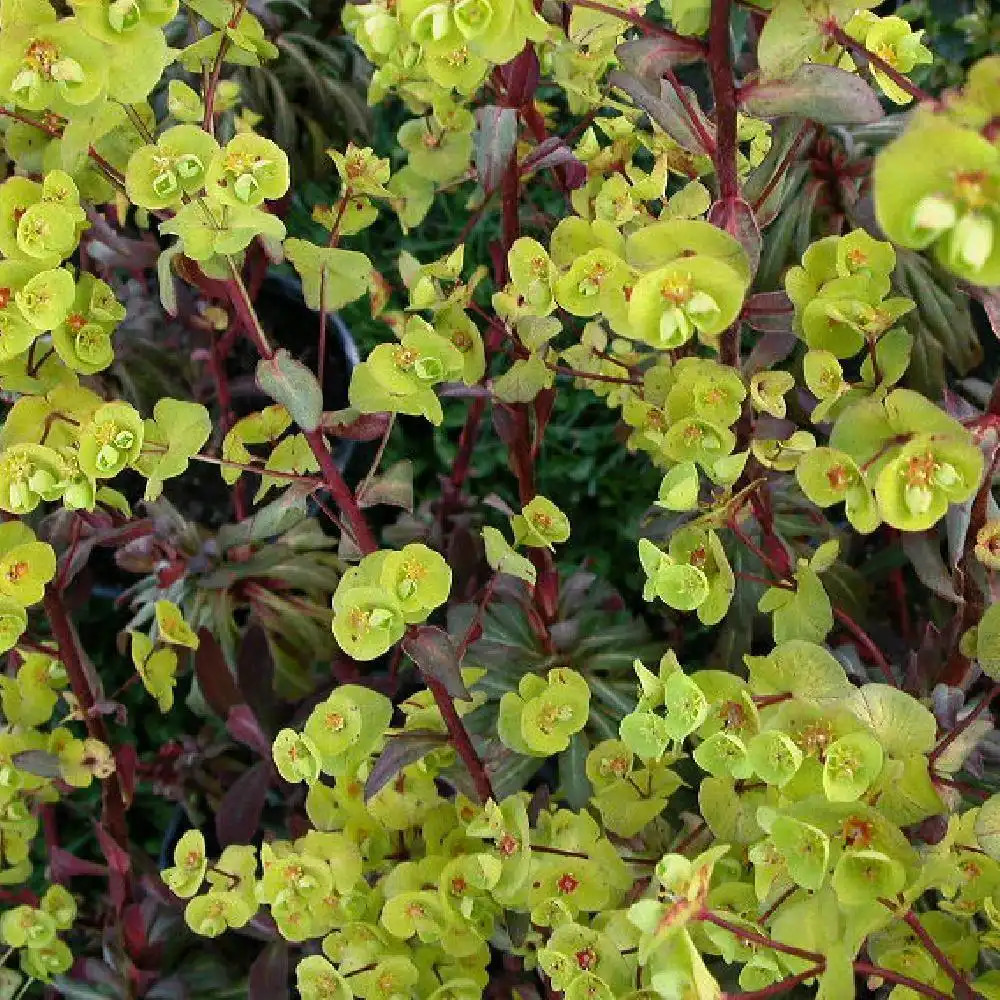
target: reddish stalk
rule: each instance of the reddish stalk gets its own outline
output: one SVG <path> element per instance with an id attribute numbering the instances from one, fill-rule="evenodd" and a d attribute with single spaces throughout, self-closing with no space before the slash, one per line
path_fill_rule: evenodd
<path id="1" fill-rule="evenodd" d="M 705 910 L 699 915 L 699 919 L 728 931 L 744 941 L 775 951 L 812 962 L 818 966 L 825 967 L 825 960 L 823 955 L 777 941 L 764 934 L 750 930 L 719 916 L 709 910 Z"/>
<path id="2" fill-rule="evenodd" d="M 683 108 L 705 151 L 708 155 L 714 157 L 716 153 L 716 142 L 706 129 L 701 117 L 691 102 L 688 95 L 673 69 L 668 66 L 664 71 L 664 75 L 670 84 Z"/>
<path id="3" fill-rule="evenodd" d="M 989 690 L 975 707 L 937 744 L 928 757 L 928 764 L 932 768 L 944 752 L 970 725 L 978 719 L 1000 693 L 1000 684 L 996 684 Z"/>
<path id="4" fill-rule="evenodd" d="M 867 657 L 879 670 L 888 685 L 895 687 L 899 686 L 893 675 L 891 666 L 872 639 L 846 612 L 834 606 L 833 612 L 836 619 L 852 636 L 861 650 L 867 654 Z"/>
<path id="5" fill-rule="evenodd" d="M 319 463 L 324 482 L 335 503 L 350 524 L 355 541 L 362 554 L 369 554 L 377 550 L 378 543 L 353 493 L 345 481 L 331 454 L 321 430 L 316 428 L 302 432 Z M 246 334 L 255 345 L 263 360 L 268 361 L 274 359 L 274 353 L 260 324 L 245 286 L 234 263 L 230 260 L 229 265 L 231 277 L 225 283 L 229 297 Z"/>
<path id="6" fill-rule="evenodd" d="M 705 55 L 705 45 L 695 39 L 681 35 L 653 21 L 629 11 L 617 8 L 592 0 L 563 0 L 571 6 L 583 7 L 601 12 L 640 28 L 644 34 L 670 39 L 678 49 L 696 55 Z"/>
<path id="7" fill-rule="evenodd" d="M 642 385 L 642 379 L 609 375 L 601 373 L 589 373 L 563 365 L 546 362 L 546 367 L 559 374 L 581 379 L 585 379 L 616 384 L 635 385 Z"/>
<path id="8" fill-rule="evenodd" d="M 110 747 L 109 735 L 103 719 L 97 709 L 99 682 L 91 667 L 86 661 L 77 634 L 61 596 L 54 588 L 48 588 L 44 598 L 44 610 L 59 650 L 59 657 L 66 670 L 73 693 L 80 707 L 89 737 Z M 115 770 L 102 783 L 102 823 L 117 845 L 124 851 L 128 850 L 128 830 L 124 798 L 118 774 Z"/>
<path id="9" fill-rule="evenodd" d="M 743 992 L 723 993 L 723 1000 L 761 1000 L 782 994 L 823 973 L 826 964 L 820 964 L 797 975 L 788 977 L 759 990 Z"/>
<path id="10" fill-rule="evenodd" d="M 938 106 L 940 102 L 910 80 L 884 59 L 853 38 L 835 21 L 830 20 L 825 26 L 825 32 L 829 38 L 856 55 L 861 56 L 867 63 L 876 68 L 900 88 L 918 101 Z"/>
<path id="11" fill-rule="evenodd" d="M 954 1000 L 953 996 L 905 975 L 862 961 L 855 961 L 854 966 L 855 972 L 869 976 L 873 976 L 892 983 L 905 986 L 933 1000 Z"/>
<path id="12" fill-rule="evenodd" d="M 768 180 L 763 190 L 752 206 L 755 213 L 759 211 L 787 171 L 797 158 L 798 154 L 806 140 L 811 134 L 815 126 L 813 122 L 806 122 L 801 128 L 773 174 Z"/>
<path id="13" fill-rule="evenodd" d="M 955 997 L 961 1000 L 971 1000 L 974 993 L 965 977 L 958 971 L 950 960 L 932 939 L 911 909 L 902 918 L 907 925 L 914 933 L 928 953 L 951 980 L 955 985 Z"/>
<path id="14" fill-rule="evenodd" d="M 737 95 L 732 62 L 730 42 L 730 19 L 732 0 L 712 0 L 709 33 L 708 56 L 708 66 L 715 106 L 717 136 L 714 160 L 720 189 L 720 198 L 724 201 L 736 199 L 740 195 L 737 168 Z"/>
<path id="15" fill-rule="evenodd" d="M 447 728 L 450 741 L 472 778 L 478 796 L 482 804 L 495 797 L 490 779 L 485 767 L 478 755 L 456 709 L 453 701 L 441 681 L 420 672 L 421 676 L 433 696 Z"/>
<path id="16" fill-rule="evenodd" d="M 224 36 L 220 41 L 220 45 L 204 89 L 204 114 L 202 126 L 204 131 L 214 136 L 215 101 L 224 61 L 230 45 L 230 40 L 228 36 Z M 240 0 L 227 26 L 233 29 L 237 28 L 245 9 L 246 0 Z"/>

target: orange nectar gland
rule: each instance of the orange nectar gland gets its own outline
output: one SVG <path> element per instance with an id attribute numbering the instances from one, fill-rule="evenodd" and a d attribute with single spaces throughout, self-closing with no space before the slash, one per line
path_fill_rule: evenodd
<path id="1" fill-rule="evenodd" d="M 514 836 L 509 833 L 505 833 L 500 839 L 497 845 L 498 850 L 503 857 L 511 857 L 519 850 L 520 846 L 519 841 Z"/>
<path id="2" fill-rule="evenodd" d="M 661 297 L 675 306 L 680 307 L 689 301 L 693 292 L 693 278 L 688 274 L 674 274 L 664 279 L 660 286 Z"/>
<path id="3" fill-rule="evenodd" d="M 567 706 L 558 706 L 550 705 L 543 710 L 538 719 L 538 725 L 541 730 L 546 733 L 550 732 L 557 722 L 564 722 L 569 721 L 572 717 L 572 710 Z"/>
<path id="4" fill-rule="evenodd" d="M 691 566 L 701 569 L 706 565 L 708 556 L 707 551 L 704 546 L 700 546 L 691 552 L 688 561 Z"/>
<path id="5" fill-rule="evenodd" d="M 66 324 L 74 333 L 78 333 L 86 324 L 86 319 L 81 313 L 72 313 L 67 317 Z"/>
<path id="6" fill-rule="evenodd" d="M 461 876 L 457 876 L 451 880 L 450 887 L 452 894 L 458 896 L 462 895 L 466 891 L 468 884 L 466 880 Z"/>
<path id="7" fill-rule="evenodd" d="M 874 834 L 874 824 L 866 819 L 855 816 L 850 816 L 844 822 L 842 828 L 842 835 L 847 846 L 860 849 L 865 849 L 871 845 Z"/>
<path id="8" fill-rule="evenodd" d="M 841 492 L 847 489 L 851 482 L 852 476 L 844 464 L 838 464 L 829 468 L 826 472 L 826 475 L 830 488 L 836 491 Z"/>
<path id="9" fill-rule="evenodd" d="M 0 309 L 6 309 L 12 297 L 11 289 L 8 287 L 0 287 Z"/>
<path id="10" fill-rule="evenodd" d="M 817 756 L 822 759 L 828 746 L 832 742 L 833 736 L 832 730 L 829 724 L 824 722 L 818 722 L 804 728 L 794 740 L 801 749 L 808 754 Z"/>
<path id="11" fill-rule="evenodd" d="M 575 953 L 575 959 L 580 969 L 587 972 L 597 964 L 598 957 L 595 951 L 591 948 L 587 948 Z"/>
<path id="12" fill-rule="evenodd" d="M 723 722 L 725 729 L 738 729 L 743 727 L 747 721 L 747 715 L 745 707 L 741 703 L 734 701 L 726 701 L 719 709 L 718 716 Z"/>
<path id="13" fill-rule="evenodd" d="M 588 271 L 578 284 L 578 290 L 581 295 L 590 296 L 597 294 L 611 271 L 603 261 L 593 261 L 590 266 Z"/>
<path id="14" fill-rule="evenodd" d="M 473 348 L 473 342 L 471 336 L 465 331 L 460 329 L 456 329 L 452 333 L 450 338 L 452 343 L 461 353 L 466 353 Z"/>
<path id="15" fill-rule="evenodd" d="M 543 511 L 536 511 L 531 516 L 532 524 L 541 532 L 546 532 L 552 529 L 553 523 L 552 517 L 547 513 Z"/>
<path id="16" fill-rule="evenodd" d="M 444 61 L 453 67 L 457 68 L 466 66 L 469 60 L 469 51 L 467 47 L 463 45 L 458 47 L 444 55 Z"/>
<path id="17" fill-rule="evenodd" d="M 606 774 L 610 773 L 620 778 L 625 776 L 628 771 L 628 760 L 622 755 L 602 761 L 599 769 L 602 773 Z"/>
<path id="18" fill-rule="evenodd" d="M 344 728 L 345 724 L 344 716 L 340 713 L 336 712 L 329 712 L 324 717 L 326 728 L 333 732 L 339 732 Z"/>
<path id="19" fill-rule="evenodd" d="M 863 249 L 859 247 L 855 247 L 847 253 L 847 259 L 852 268 L 859 269 L 868 263 L 868 256 Z"/>
<path id="20" fill-rule="evenodd" d="M 991 201 L 986 190 L 988 178 L 987 172 L 980 170 L 972 170 L 970 171 L 957 171 L 953 177 L 953 188 L 955 196 L 969 209 L 977 209 L 985 206 Z"/>
<path id="21" fill-rule="evenodd" d="M 397 347 L 393 354 L 393 360 L 396 366 L 401 369 L 408 369 L 412 367 L 419 358 L 419 354 L 415 349 L 404 347 Z"/>
<path id="22" fill-rule="evenodd" d="M 23 61 L 27 68 L 40 74 L 47 79 L 51 79 L 53 66 L 59 59 L 60 52 L 57 46 L 50 41 L 39 39 L 35 39 L 30 42 L 25 52 Z"/>
<path id="23" fill-rule="evenodd" d="M 26 561 L 21 560 L 12 564 L 7 567 L 5 575 L 7 579 L 10 583 L 16 583 L 29 573 L 30 567 Z"/>
<path id="24" fill-rule="evenodd" d="M 897 54 L 893 46 L 887 42 L 883 42 L 873 49 L 873 53 L 894 69 L 897 68 Z"/>
<path id="25" fill-rule="evenodd" d="M 576 891 L 580 884 L 579 880 L 571 873 L 566 872 L 561 875 L 556 884 L 558 891 L 564 895 L 569 895 Z"/>
<path id="26" fill-rule="evenodd" d="M 349 180 L 356 180 L 363 177 L 366 172 L 366 166 L 364 158 L 360 150 L 354 150 L 346 156 L 344 165 L 346 175 Z"/>

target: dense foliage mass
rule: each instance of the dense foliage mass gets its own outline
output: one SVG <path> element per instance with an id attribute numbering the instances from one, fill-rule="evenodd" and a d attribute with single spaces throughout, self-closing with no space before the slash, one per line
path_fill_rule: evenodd
<path id="1" fill-rule="evenodd" d="M 292 981 L 303 1000 L 758 999 L 801 989 L 834 1000 L 885 987 L 893 998 L 1000 998 L 1000 808 L 989 705 L 1000 690 L 1000 516 L 992 490 L 1000 453 L 1000 388 L 990 325 L 1000 325 L 1000 57 L 979 60 L 959 86 L 931 97 L 908 77 L 933 60 L 920 29 L 854 0 L 660 0 L 375 0 L 347 8 L 343 24 L 372 65 L 369 100 L 406 108 L 394 149 L 329 149 L 336 196 L 313 210 L 313 234 L 287 235 L 290 159 L 243 108 L 230 71 L 260 72 L 280 51 L 243 0 L 0 0 L 0 117 L 9 171 L 0 186 L 0 511 L 0 641 L 9 667 L 0 679 L 1 998 L 50 988 L 69 997 L 287 996 Z M 582 394 L 614 415 L 632 469 L 655 467 L 663 482 L 635 534 L 645 607 L 630 608 L 596 575 L 559 559 L 580 512 L 535 487 L 557 392 Z M 380 468 L 390 438 L 448 411 L 466 414 L 434 495 L 414 497 L 407 461 Z M 380 341 L 351 372 L 347 397 L 330 405 L 328 315 L 360 300 Z M 316 322 L 316 372 L 299 357 L 303 331 L 263 322 L 256 303 L 269 267 L 296 274 Z M 102 575 L 134 578 L 118 600 L 133 610 L 116 649 L 87 647 L 71 615 Z M 422 259 L 401 249 L 391 274 L 375 270 L 371 246 L 418 231 L 456 191 L 466 199 L 465 232 Z M 514 483 L 475 482 L 475 449 L 489 413 Z M 336 446 L 372 441 L 372 468 L 350 487 Z M 209 519 L 185 511 L 212 492 L 191 478 L 206 465 L 226 492 Z M 139 814 L 158 794 L 187 807 L 181 829 Z M 206 953 L 237 985 L 195 975 L 199 938 L 221 939 Z M 498 217 L 488 260 L 467 259 L 466 237 Z"/>

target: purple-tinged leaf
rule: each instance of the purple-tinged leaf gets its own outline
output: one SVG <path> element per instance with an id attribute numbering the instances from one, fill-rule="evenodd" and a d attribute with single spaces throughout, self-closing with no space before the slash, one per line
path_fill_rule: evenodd
<path id="1" fill-rule="evenodd" d="M 104 878 L 107 874 L 107 868 L 95 862 L 79 858 L 64 848 L 57 846 L 53 846 L 47 849 L 47 857 L 51 882 L 65 884 L 71 879 L 83 876 Z"/>
<path id="2" fill-rule="evenodd" d="M 952 576 L 941 554 L 938 534 L 903 532 L 900 535 L 903 551 L 909 559 L 918 577 L 924 585 L 944 599 L 953 603 L 961 603 L 962 599 L 956 590 Z"/>
<path id="3" fill-rule="evenodd" d="M 403 640 L 403 649 L 417 665 L 422 675 L 440 682 L 450 697 L 465 700 L 472 700 L 461 676 L 460 665 L 455 646 L 450 636 L 439 628 L 432 626 L 419 626 L 411 630 Z"/>
<path id="4" fill-rule="evenodd" d="M 283 941 L 275 941 L 265 946 L 251 965 L 249 973 L 247 1000 L 289 1000 L 289 963 L 288 944 Z"/>
<path id="5" fill-rule="evenodd" d="M 238 686 L 244 700 L 250 707 L 257 720 L 261 722 L 267 732 L 273 732 L 274 728 L 269 725 L 275 707 L 274 680 L 275 666 L 265 630 L 256 624 L 249 627 L 242 639 L 237 656 L 236 672 Z"/>
<path id="6" fill-rule="evenodd" d="M 272 783 L 273 768 L 265 761 L 259 761 L 247 770 L 231 785 L 220 802 L 215 819 L 216 831 L 220 847 L 249 842 L 258 831 L 267 793 Z"/>
<path id="7" fill-rule="evenodd" d="M 279 348 L 271 359 L 260 359 L 256 371 L 256 382 L 260 389 L 275 401 L 284 405 L 300 428 L 307 432 L 315 430 L 320 424 L 323 408 L 322 390 L 314 373 L 305 364 L 294 358 L 285 348 Z"/>
<path id="8" fill-rule="evenodd" d="M 95 823 L 94 826 L 99 846 L 107 863 L 107 870 L 110 895 L 116 910 L 120 911 L 124 904 L 127 897 L 127 883 L 131 868 L 131 858 L 128 852 L 119 845 L 101 823 Z"/>
<path id="9" fill-rule="evenodd" d="M 762 239 L 759 225 L 752 207 L 743 198 L 730 198 L 716 201 L 711 207 L 708 214 L 708 221 L 732 235 L 742 246 L 749 260 L 751 275 L 756 274 L 760 261 Z"/>
<path id="10" fill-rule="evenodd" d="M 474 135 L 475 159 L 479 182 L 486 191 L 496 190 L 514 155 L 517 133 L 518 114 L 514 108 L 489 105 L 476 110 L 477 127 Z"/>
<path id="11" fill-rule="evenodd" d="M 550 136 L 542 141 L 525 157 L 520 166 L 520 173 L 522 177 L 547 169 L 553 169 L 560 166 L 564 168 L 563 174 L 566 186 L 572 190 L 580 187 L 586 182 L 587 176 L 586 167 L 560 137 Z"/>
<path id="12" fill-rule="evenodd" d="M 790 115 L 806 118 L 827 125 L 870 124 L 885 116 L 877 95 L 870 85 L 859 76 L 838 68 L 817 63 L 805 63 L 793 74 L 785 79 L 754 83 L 742 92 L 741 101 L 746 111 L 757 117 L 774 118 Z"/>
<path id="13" fill-rule="evenodd" d="M 413 465 L 408 459 L 403 459 L 393 465 L 383 473 L 365 481 L 357 492 L 356 497 L 359 507 L 366 508 L 382 505 L 397 507 L 412 512 L 414 506 L 413 483 Z"/>
<path id="14" fill-rule="evenodd" d="M 636 105 L 648 115 L 653 122 L 689 152 L 705 155 L 709 152 L 705 147 L 682 102 L 668 82 L 660 81 L 659 93 L 652 89 L 650 81 L 619 70 L 614 70 L 609 74 L 608 81 L 611 86 L 622 91 L 630 97 Z"/>
<path id="15" fill-rule="evenodd" d="M 362 414 L 349 410 L 324 412 L 321 424 L 324 431 L 337 437 L 359 441 L 370 441 L 379 439 L 384 435 L 389 424 L 389 413 Z"/>
<path id="16" fill-rule="evenodd" d="M 533 46 L 527 44 L 518 56 L 498 68 L 498 72 L 505 88 L 508 104 L 514 107 L 524 106 L 533 99 L 540 80 L 540 67 L 538 58 Z"/>
<path id="17" fill-rule="evenodd" d="M 431 731 L 418 731 L 414 730 L 391 737 L 373 767 L 365 785 L 364 794 L 366 801 L 373 797 L 394 778 L 396 774 L 405 767 L 421 759 L 428 753 L 448 744 L 447 738 L 442 734 Z"/>
<path id="18" fill-rule="evenodd" d="M 226 719 L 231 708 L 244 702 L 220 644 L 206 627 L 199 629 L 199 646 L 194 658 L 196 675 L 200 689 L 209 707 L 222 719 Z"/>
<path id="19" fill-rule="evenodd" d="M 763 333 L 787 334 L 792 332 L 794 313 L 793 304 L 784 291 L 758 293 L 747 299 L 742 312 L 742 318 L 753 329 Z"/>
<path id="20" fill-rule="evenodd" d="M 626 41 L 617 46 L 616 52 L 621 68 L 637 77 L 652 80 L 660 80 L 668 69 L 695 61 L 700 58 L 698 47 L 688 44 L 684 40 L 665 37 L 643 37 Z"/>
<path id="21" fill-rule="evenodd" d="M 230 709 L 226 721 L 227 730 L 233 738 L 254 750 L 266 760 L 271 760 L 271 746 L 251 708 L 245 704 L 241 704 Z"/>

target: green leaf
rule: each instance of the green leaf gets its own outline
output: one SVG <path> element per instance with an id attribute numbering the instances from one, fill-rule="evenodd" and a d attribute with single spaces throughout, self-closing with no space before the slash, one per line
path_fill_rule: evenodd
<path id="1" fill-rule="evenodd" d="M 623 717 L 619 730 L 620 738 L 629 750 L 645 760 L 658 760 L 664 753 L 670 740 L 670 734 L 663 718 L 649 711 L 637 711 Z"/>
<path id="2" fill-rule="evenodd" d="M 983 615 L 976 631 L 976 657 L 983 671 L 994 680 L 1000 681 L 1000 603 L 994 603 L 989 606 Z"/>
<path id="3" fill-rule="evenodd" d="M 975 823 L 975 830 L 976 838 L 980 846 L 992 859 L 1000 861 L 1000 794 L 993 794 L 979 809 Z"/>
<path id="4" fill-rule="evenodd" d="M 284 348 L 279 348 L 270 360 L 262 359 L 257 366 L 257 385 L 271 398 L 284 405 L 295 421 L 305 432 L 314 431 L 319 425 L 322 417 L 323 405 L 322 390 L 316 377 L 308 367 L 296 359 Z"/>
<path id="5" fill-rule="evenodd" d="M 487 562 L 494 571 L 516 577 L 534 587 L 537 572 L 535 567 L 526 557 L 515 551 L 498 529 L 487 525 L 482 531 L 485 547 L 485 554 Z"/>
<path id="6" fill-rule="evenodd" d="M 863 849 L 847 851 L 842 854 L 835 867 L 831 884 L 842 905 L 853 906 L 873 902 L 881 898 L 892 899 L 901 891 L 905 883 L 905 871 L 899 862 L 885 854 L 875 850 Z"/>
<path id="7" fill-rule="evenodd" d="M 786 734 L 776 730 L 771 730 L 756 734 L 746 746 L 750 765 L 760 778 L 768 784 L 780 787 L 788 783 L 796 774 L 803 761 L 803 752 Z"/>
<path id="8" fill-rule="evenodd" d="M 835 701 L 849 695 L 855 690 L 849 681 L 842 665 L 828 650 L 813 643 L 800 640 L 790 640 L 779 645 L 767 656 L 746 656 L 745 660 L 749 668 L 751 687 L 754 693 L 763 695 L 788 693 L 809 702 Z"/>
<path id="9" fill-rule="evenodd" d="M 796 883 L 804 888 L 817 891 L 824 882 L 829 858 L 829 837 L 817 827 L 788 816 L 778 816 L 773 822 L 770 833 L 774 845 L 784 858 L 789 874 Z"/>
<path id="10" fill-rule="evenodd" d="M 901 758 L 930 751 L 934 745 L 937 727 L 936 721 L 932 712 L 909 694 L 885 684 L 867 684 L 852 693 L 845 703 L 846 707 L 868 726 L 888 755 Z"/>
<path id="11" fill-rule="evenodd" d="M 767 18 L 758 42 L 757 57 L 762 76 L 765 80 L 782 79 L 795 73 L 809 57 L 822 40 L 822 31 L 806 0 L 779 0 Z"/>
<path id="12" fill-rule="evenodd" d="M 290 237 L 284 242 L 285 254 L 300 275 L 306 304 L 313 310 L 333 311 L 339 309 L 363 295 L 368 290 L 370 278 L 373 269 L 370 259 L 363 253 L 337 248 L 320 247 L 307 241 Z"/>

